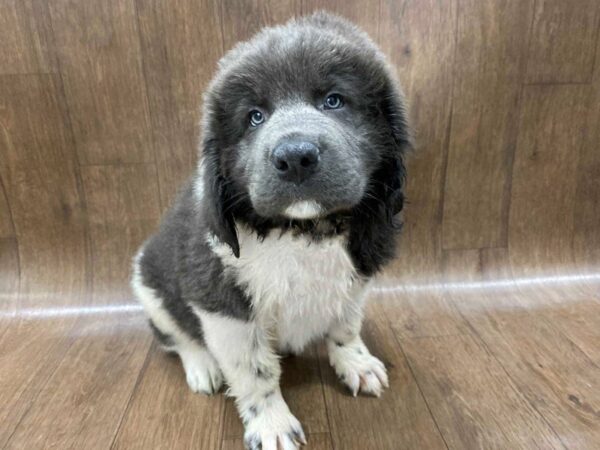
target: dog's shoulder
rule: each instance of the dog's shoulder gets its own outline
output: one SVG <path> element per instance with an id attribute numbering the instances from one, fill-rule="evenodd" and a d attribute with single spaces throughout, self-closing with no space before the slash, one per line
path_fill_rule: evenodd
<path id="1" fill-rule="evenodd" d="M 165 213 L 158 231 L 145 242 L 140 252 L 139 264 L 144 283 L 157 291 L 165 298 L 170 298 L 177 302 L 182 302 L 199 307 L 210 312 L 218 312 L 231 317 L 246 319 L 250 317 L 250 305 L 247 296 L 232 277 L 225 276 L 225 269 L 220 258 L 211 251 L 205 237 L 212 230 L 203 205 L 202 179 L 197 174 L 185 184 L 178 194 L 171 208 Z"/>

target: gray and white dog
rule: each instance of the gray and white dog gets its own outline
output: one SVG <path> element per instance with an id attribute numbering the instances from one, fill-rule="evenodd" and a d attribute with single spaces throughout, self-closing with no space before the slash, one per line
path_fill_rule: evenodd
<path id="1" fill-rule="evenodd" d="M 366 287 L 370 279 L 393 257 L 399 224 L 394 217 L 403 207 L 404 153 L 411 146 L 402 95 L 383 56 L 366 34 L 343 19 L 322 12 L 262 31 L 249 41 L 239 44 L 224 57 L 204 99 L 201 157 L 198 168 L 164 219 L 159 231 L 145 243 L 134 260 L 133 288 L 162 347 L 180 355 L 190 388 L 195 392 L 216 393 L 225 380 L 245 426 L 245 445 L 251 449 L 296 449 L 305 439 L 301 426 L 284 401 L 279 386 L 280 372 L 279 355 L 298 352 L 317 339 L 325 339 L 330 362 L 340 379 L 354 395 L 361 392 L 378 396 L 389 382 L 383 363 L 371 354 L 360 338 Z"/>

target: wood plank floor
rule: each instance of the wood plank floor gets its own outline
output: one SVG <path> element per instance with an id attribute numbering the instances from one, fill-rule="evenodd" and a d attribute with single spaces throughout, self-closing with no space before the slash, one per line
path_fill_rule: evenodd
<path id="1" fill-rule="evenodd" d="M 398 258 L 381 275 L 372 289 L 363 335 L 368 346 L 389 368 L 390 386 L 380 399 L 350 396 L 338 383 L 320 343 L 283 363 L 283 395 L 307 432 L 310 449 L 461 449 L 600 448 L 600 3 L 596 0 L 256 0 L 106 0 L 4 0 L 0 2 L 0 449 L 241 449 L 243 429 L 232 401 L 221 394 L 210 397 L 190 393 L 178 358 L 160 352 L 128 287 L 130 260 L 137 246 L 151 233 L 171 198 L 195 164 L 201 95 L 222 53 L 263 26 L 324 7 L 354 20 L 373 36 L 396 68 L 408 99 L 419 148 L 409 159 L 408 202 Z"/>

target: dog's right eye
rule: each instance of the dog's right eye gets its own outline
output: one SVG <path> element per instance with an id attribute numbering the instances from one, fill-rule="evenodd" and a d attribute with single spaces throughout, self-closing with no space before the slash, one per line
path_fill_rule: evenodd
<path id="1" fill-rule="evenodd" d="M 252 127 L 256 127 L 261 124 L 265 121 L 265 117 L 263 113 L 261 111 L 257 110 L 252 110 L 250 113 L 250 124 Z"/>
<path id="2" fill-rule="evenodd" d="M 324 108 L 327 109 L 338 109 L 344 106 L 344 102 L 343 98 L 340 94 L 334 93 L 327 96 L 324 102 Z"/>

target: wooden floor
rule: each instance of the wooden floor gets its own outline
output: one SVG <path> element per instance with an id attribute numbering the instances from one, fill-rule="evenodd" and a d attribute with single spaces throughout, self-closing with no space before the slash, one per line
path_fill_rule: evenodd
<path id="1" fill-rule="evenodd" d="M 196 156 L 200 96 L 223 52 L 264 25 L 324 7 L 352 18 L 374 36 L 396 67 L 410 103 L 410 113 L 417 132 L 418 149 L 409 162 L 408 199 L 400 256 L 375 285 L 363 335 L 371 350 L 388 365 L 392 385 L 381 398 L 352 397 L 339 386 L 320 346 L 284 362 L 283 390 L 291 408 L 304 425 L 312 449 L 339 449 L 600 448 L 600 2 L 596 0 L 376 0 L 356 1 L 288 0 L 254 1 L 226 0 L 1 0 L 0 5 L 0 449 L 240 449 L 242 429 L 231 401 L 220 395 L 208 398 L 189 392 L 178 359 L 160 353 L 127 286 L 130 259 L 137 246 L 152 231 L 181 181 L 191 172 Z"/>

